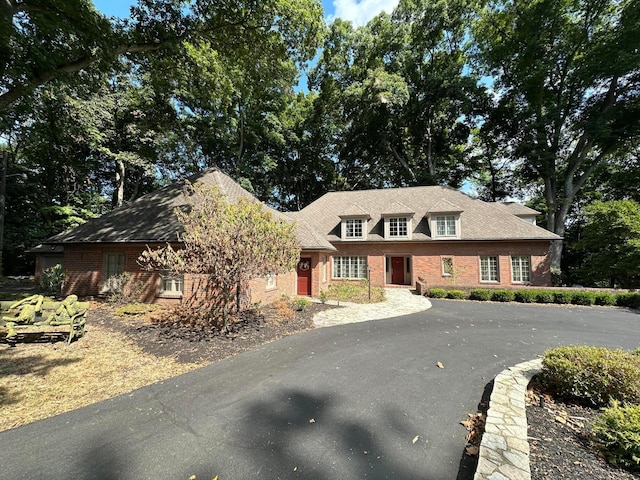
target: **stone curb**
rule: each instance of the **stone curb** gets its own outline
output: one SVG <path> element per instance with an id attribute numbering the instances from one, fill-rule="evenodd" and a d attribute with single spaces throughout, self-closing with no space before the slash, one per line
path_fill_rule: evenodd
<path id="1" fill-rule="evenodd" d="M 541 358 L 518 364 L 503 371 L 495 378 L 487 415 L 485 428 L 479 452 L 479 458 L 474 480 L 531 480 L 529 458 L 530 451 L 527 435 L 527 422 L 525 404 L 525 395 L 528 384 L 532 377 L 541 371 L 542 365 Z"/>

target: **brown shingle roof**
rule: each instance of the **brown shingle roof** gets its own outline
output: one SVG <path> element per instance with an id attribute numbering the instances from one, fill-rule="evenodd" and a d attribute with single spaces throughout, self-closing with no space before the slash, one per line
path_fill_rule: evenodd
<path id="1" fill-rule="evenodd" d="M 510 213 L 448 187 L 436 186 L 425 186 L 374 190 L 331 192 L 326 194 L 299 212 L 299 216 L 311 224 L 331 242 L 340 242 L 340 214 L 351 204 L 356 204 L 371 216 L 368 226 L 367 241 L 384 241 L 383 214 L 395 203 L 402 203 L 411 211 L 417 212 L 413 222 L 414 229 L 411 241 L 424 241 L 433 240 L 429 232 L 427 214 L 440 211 L 460 212 L 461 234 L 460 240 L 552 240 L 561 238 L 544 229 L 526 222 Z"/>
<path id="2" fill-rule="evenodd" d="M 182 180 L 141 197 L 128 205 L 116 209 L 75 228 L 47 239 L 43 244 L 96 243 L 134 242 L 138 243 L 173 242 L 177 241 L 182 228 L 174 213 L 175 208 L 188 203 L 182 192 L 187 181 Z M 216 185 L 229 201 L 238 201 L 241 197 L 258 201 L 255 197 L 218 169 L 210 169 L 187 178 L 190 183 L 202 182 L 209 185 Z M 334 249 L 329 242 L 316 232 L 307 224 L 298 227 L 297 235 L 301 248 Z M 289 216 L 268 207 L 276 218 L 289 222 L 295 221 Z"/>
<path id="3" fill-rule="evenodd" d="M 489 204 L 495 207 L 503 210 L 517 216 L 532 216 L 539 215 L 541 212 L 538 211 L 523 205 L 516 202 L 489 202 Z"/>

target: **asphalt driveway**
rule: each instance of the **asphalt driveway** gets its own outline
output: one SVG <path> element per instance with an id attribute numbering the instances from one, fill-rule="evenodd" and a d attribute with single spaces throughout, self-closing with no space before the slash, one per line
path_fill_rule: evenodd
<path id="1" fill-rule="evenodd" d="M 474 466 L 463 459 L 465 430 L 457 423 L 469 412 L 475 412 L 488 383 L 501 369 L 535 357 L 550 347 L 569 344 L 586 344 L 635 349 L 640 341 L 640 314 L 622 309 L 504 304 L 436 300 L 428 311 L 396 318 L 321 329 L 294 336 L 135 392 L 27 426 L 0 433 L 0 477 L 10 479 L 188 479 L 191 474 L 202 480 L 218 475 L 220 480 L 267 479 L 471 479 Z"/>

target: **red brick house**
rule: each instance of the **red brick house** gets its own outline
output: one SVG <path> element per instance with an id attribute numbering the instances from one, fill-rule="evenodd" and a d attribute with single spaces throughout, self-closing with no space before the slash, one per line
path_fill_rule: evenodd
<path id="1" fill-rule="evenodd" d="M 375 190 L 332 192 L 326 194 L 291 217 L 308 223 L 338 250 L 330 254 L 319 252 L 308 257 L 313 266 L 312 291 L 314 296 L 332 283 L 364 279 L 370 274 L 371 284 L 379 286 L 412 286 L 419 280 L 428 286 L 471 286 L 552 285 L 548 257 L 550 242 L 561 237 L 535 225 L 536 211 L 514 203 L 487 203 L 450 188 L 438 186 L 426 186 Z"/>
<path id="2" fill-rule="evenodd" d="M 550 242 L 560 237 L 535 225 L 536 211 L 517 204 L 487 203 L 446 187 L 430 186 L 327 193 L 301 211 L 285 214 L 272 210 L 278 219 L 296 222 L 301 258 L 295 271 L 273 277 L 253 279 L 250 286 L 250 301 L 270 302 L 284 295 L 307 295 L 317 297 L 334 283 L 356 281 L 369 277 L 374 286 L 413 286 L 419 280 L 428 286 L 535 285 L 551 285 L 548 257 Z M 52 237 L 34 250 L 37 255 L 36 270 L 40 273 L 44 266 L 61 259 L 68 276 L 63 293 L 85 296 L 100 295 L 104 280 L 117 273 L 128 272 L 145 286 L 140 299 L 149 302 L 176 302 L 189 296 L 192 291 L 193 278 L 179 278 L 141 271 L 136 261 L 144 249 L 170 243 L 179 246 L 177 234 L 181 228 L 174 214 L 175 208 L 185 204 L 182 182 L 177 182 L 76 228 Z M 216 185 L 231 201 L 242 197 L 255 198 L 229 177 L 215 168 L 188 179 Z"/>

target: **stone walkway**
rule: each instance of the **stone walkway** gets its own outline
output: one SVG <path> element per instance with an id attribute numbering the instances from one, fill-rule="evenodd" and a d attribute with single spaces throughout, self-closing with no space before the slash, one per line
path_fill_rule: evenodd
<path id="1" fill-rule="evenodd" d="M 414 290 L 404 289 L 392 288 L 390 289 L 385 289 L 386 301 L 384 302 L 372 304 L 360 304 L 345 302 L 328 301 L 325 303 L 341 306 L 339 308 L 323 311 L 314 316 L 314 324 L 318 327 L 326 327 L 372 320 L 376 320 L 398 316 L 424 311 L 431 308 L 431 303 L 426 297 L 416 294 Z"/>

